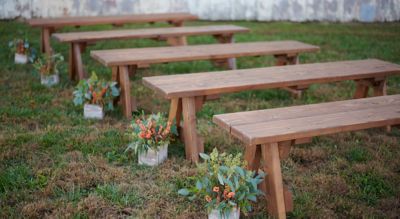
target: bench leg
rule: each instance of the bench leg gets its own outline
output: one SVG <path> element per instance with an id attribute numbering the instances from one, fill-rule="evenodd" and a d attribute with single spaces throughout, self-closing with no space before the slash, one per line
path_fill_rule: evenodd
<path id="1" fill-rule="evenodd" d="M 261 150 L 260 145 L 247 145 L 245 149 L 244 159 L 246 160 L 247 164 L 247 168 L 252 171 L 256 171 L 258 170 L 260 166 L 261 154 Z"/>
<path id="2" fill-rule="evenodd" d="M 256 171 L 260 168 L 260 164 L 262 157 L 261 145 L 246 145 L 244 157 L 247 162 L 247 168 L 252 171 Z M 293 198 L 291 193 L 286 185 L 283 185 L 283 191 L 285 210 L 287 212 L 293 211 Z M 278 144 L 278 152 L 280 159 L 285 159 L 289 156 L 290 148 L 294 141 L 288 141 L 286 142 L 282 142 Z M 272 200 L 270 191 L 268 186 L 267 177 L 264 183 L 260 184 L 260 188 L 267 196 L 267 200 Z M 267 175 L 270 173 L 266 171 Z M 272 215 L 272 211 L 268 211 L 271 213 Z"/>
<path id="3" fill-rule="evenodd" d="M 122 108 L 124 116 L 128 119 L 132 118 L 132 103 L 134 103 L 131 98 L 130 89 L 130 83 L 128 66 L 119 66 L 118 69 L 118 83 L 121 89 L 120 98 L 122 102 Z M 136 108 L 134 105 L 133 107 Z"/>
<path id="4" fill-rule="evenodd" d="M 195 97 L 186 97 L 182 99 L 182 107 L 183 121 L 184 119 L 183 125 L 183 129 L 185 148 L 186 159 L 196 163 L 199 161 L 198 142 L 199 144 L 198 137 L 196 127 L 196 102 Z"/>
<path id="5" fill-rule="evenodd" d="M 183 134 L 181 131 L 181 125 L 182 107 L 182 99 L 180 98 L 174 98 L 172 99 L 171 100 L 169 113 L 168 120 L 169 122 L 173 123 L 175 119 L 175 121 L 176 127 L 179 133 L 180 138 Z M 182 138 L 181 138 L 182 140 L 184 139 Z"/>
<path id="6" fill-rule="evenodd" d="M 281 168 L 280 163 L 278 143 L 272 143 L 266 144 L 261 145 L 261 151 L 265 166 L 264 169 L 267 175 L 265 181 L 268 192 L 268 204 L 267 208 L 270 214 L 275 217 L 280 218 L 286 218 L 286 212 L 284 198 L 284 194 L 282 176 Z"/>
<path id="7" fill-rule="evenodd" d="M 41 49 L 42 53 L 47 53 L 45 54 L 51 55 L 53 51 L 52 50 L 50 43 L 50 37 L 52 33 L 54 30 L 53 28 L 45 27 L 43 29 L 42 27 L 41 38 Z"/>
<path id="8" fill-rule="evenodd" d="M 168 23 L 176 27 L 180 27 L 184 26 L 184 21 L 175 20 L 173 21 L 168 21 Z"/>
<path id="9" fill-rule="evenodd" d="M 298 54 L 286 54 L 284 55 L 275 55 L 276 60 L 275 64 L 276 66 L 293 65 L 299 64 L 299 61 Z M 309 87 L 305 85 L 301 85 L 303 86 L 296 86 L 284 88 L 282 89 L 289 91 L 292 95 L 292 96 L 296 98 L 300 98 L 304 90 L 305 90 Z"/>
<path id="10" fill-rule="evenodd" d="M 82 59 L 81 54 L 82 50 L 82 46 L 78 43 L 73 43 L 72 45 L 73 49 L 73 53 L 74 61 L 73 61 L 75 69 L 75 75 L 79 76 L 78 77 L 78 80 L 82 80 L 82 79 L 86 78 L 86 74 L 83 67 Z"/>
<path id="11" fill-rule="evenodd" d="M 69 60 L 68 58 L 69 64 L 69 74 L 70 80 L 74 81 L 75 80 L 77 79 L 77 77 L 75 63 L 75 59 L 73 45 L 71 42 L 69 52 Z"/>
<path id="12" fill-rule="evenodd" d="M 167 38 L 167 43 L 171 46 L 186 46 L 187 44 L 187 40 L 186 36 L 179 36 L 177 37 L 171 37 Z"/>
<path id="13" fill-rule="evenodd" d="M 355 99 L 366 98 L 368 95 L 369 85 L 370 87 L 370 82 L 365 80 L 357 80 L 355 81 L 356 85 L 356 89 L 353 98 Z"/>
<path id="14" fill-rule="evenodd" d="M 375 81 L 372 83 L 374 94 L 374 96 L 383 96 L 387 95 L 387 80 L 385 79 L 381 80 Z"/>
<path id="15" fill-rule="evenodd" d="M 213 60 L 214 64 L 219 67 L 222 67 L 228 69 L 233 70 L 237 69 L 236 58 L 230 58 L 226 59 L 221 59 Z M 223 35 L 214 35 L 214 39 L 215 37 L 217 41 L 222 44 L 233 43 L 235 42 L 233 34 L 225 34 Z"/>

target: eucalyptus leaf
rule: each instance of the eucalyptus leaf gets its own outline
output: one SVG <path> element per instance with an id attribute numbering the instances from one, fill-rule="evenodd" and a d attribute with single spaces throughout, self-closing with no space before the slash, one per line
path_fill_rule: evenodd
<path id="1" fill-rule="evenodd" d="M 197 181 L 196 184 L 196 188 L 199 190 L 201 190 L 203 186 L 201 182 L 199 181 Z"/>
<path id="2" fill-rule="evenodd" d="M 189 195 L 189 190 L 187 189 L 181 189 L 178 191 L 178 195 L 179 194 L 183 196 L 185 196 Z"/>
<path id="3" fill-rule="evenodd" d="M 199 153 L 200 157 L 205 160 L 209 160 L 210 158 L 210 156 L 204 153 Z"/>

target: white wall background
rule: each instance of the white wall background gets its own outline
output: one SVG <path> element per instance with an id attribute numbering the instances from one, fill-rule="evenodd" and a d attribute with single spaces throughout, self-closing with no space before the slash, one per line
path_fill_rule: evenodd
<path id="1" fill-rule="evenodd" d="M 301 21 L 354 21 L 370 22 L 377 21 L 400 21 L 400 0 L 0 0 L 0 19 L 11 19 L 19 17 L 25 18 L 38 17 L 81 16 L 112 15 L 125 14 L 159 13 L 164 12 L 189 12 L 198 15 L 201 19 L 210 20 L 248 20 L 271 21 L 278 20 Z"/>

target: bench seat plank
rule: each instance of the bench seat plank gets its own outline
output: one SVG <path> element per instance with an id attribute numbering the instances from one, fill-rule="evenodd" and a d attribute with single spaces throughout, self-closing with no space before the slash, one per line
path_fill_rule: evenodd
<path id="1" fill-rule="evenodd" d="M 156 13 L 152 14 L 145 14 L 129 15 L 107 16 L 88 16 L 70 17 L 48 18 L 36 18 L 27 20 L 28 24 L 34 27 L 53 27 L 76 26 L 106 24 L 114 24 L 137 23 L 157 22 L 170 21 L 180 21 L 197 20 L 198 17 L 189 13 Z"/>
<path id="2" fill-rule="evenodd" d="M 392 95 L 390 96 L 375 97 L 355 100 L 350 100 L 304 106 L 298 106 L 286 108 L 281 108 L 279 114 L 283 114 L 288 111 L 293 115 L 297 114 L 296 117 L 281 118 L 269 120 L 263 120 L 263 115 L 268 115 L 270 110 L 264 110 L 247 112 L 247 114 L 251 113 L 253 118 L 251 122 L 243 122 L 244 117 L 241 117 L 242 122 L 236 125 L 230 125 L 231 134 L 249 145 L 263 144 L 311 137 L 347 131 L 352 131 L 388 125 L 400 124 L 400 95 Z M 226 115 L 215 115 L 214 120 L 226 121 Z M 307 111 L 307 107 L 315 111 L 319 109 L 324 112 L 313 115 Z M 260 121 L 253 121 L 256 116 L 260 117 Z M 343 106 L 344 110 L 338 110 Z M 277 109 L 273 109 L 277 114 Z"/>
<path id="3" fill-rule="evenodd" d="M 166 98 L 170 98 L 194 96 L 201 96 L 228 93 L 249 90 L 287 87 L 291 86 L 308 85 L 316 83 L 324 83 L 347 80 L 351 80 L 386 77 L 391 75 L 400 73 L 400 65 L 395 64 L 375 59 L 366 59 L 368 60 L 346 61 L 324 63 L 306 64 L 284 66 L 278 66 L 263 68 L 235 70 L 214 72 L 174 75 L 147 77 L 143 77 L 143 83 L 157 92 Z"/>
<path id="4" fill-rule="evenodd" d="M 187 36 L 200 35 L 227 34 L 231 34 L 248 32 L 250 30 L 248 28 L 232 25 L 214 25 L 210 26 L 202 26 L 180 27 L 156 28 L 139 29 L 119 30 L 96 31 L 84 32 L 55 33 L 51 36 L 60 42 L 90 42 L 102 40 L 119 39 L 132 39 L 155 38 L 161 38 Z"/>
<path id="5" fill-rule="evenodd" d="M 245 56 L 249 56 L 289 54 L 296 54 L 306 52 L 314 52 L 319 51 L 319 47 L 312 45 L 296 41 L 277 41 L 273 42 L 254 42 L 246 43 L 224 44 L 201 45 L 197 45 L 181 47 L 165 47 L 147 48 L 125 49 L 99 50 L 95 51 L 91 51 L 91 57 L 108 67 L 125 65 L 151 64 L 184 61 L 203 60 L 225 59 Z"/>

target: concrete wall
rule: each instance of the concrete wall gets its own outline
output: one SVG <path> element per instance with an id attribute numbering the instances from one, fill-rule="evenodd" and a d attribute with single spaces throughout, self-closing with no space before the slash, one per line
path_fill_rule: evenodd
<path id="1" fill-rule="evenodd" d="M 150 13 L 173 12 L 189 12 L 198 15 L 201 19 L 210 20 L 248 20 L 271 21 L 278 20 L 301 21 L 340 21 L 344 22 L 353 20 L 365 22 L 382 21 L 400 21 L 400 0 L 0 0 L 0 19 L 11 19 L 19 17 L 27 18 L 38 17 L 79 16 L 113 15 L 120 14 L 133 14 Z"/>

